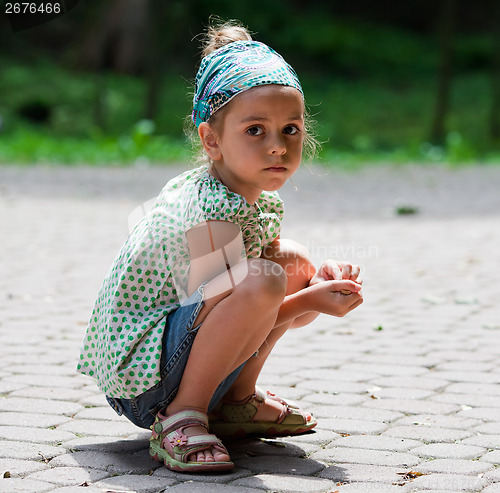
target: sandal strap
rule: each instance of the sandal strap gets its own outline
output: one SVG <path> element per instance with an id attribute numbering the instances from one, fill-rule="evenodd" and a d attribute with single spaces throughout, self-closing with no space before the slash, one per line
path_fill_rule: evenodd
<path id="1" fill-rule="evenodd" d="M 166 433 L 167 434 L 178 429 L 188 426 L 194 426 L 199 425 L 208 429 L 208 417 L 204 413 L 194 410 L 184 410 L 167 417 L 158 413 L 157 420 L 152 427 L 154 438 L 158 438 L 162 434 Z"/>
<path id="2" fill-rule="evenodd" d="M 242 401 L 223 400 L 220 404 L 220 411 L 222 415 L 222 419 L 227 422 L 249 422 L 253 419 L 257 412 L 259 407 L 263 405 L 267 397 L 267 393 L 256 386 L 255 392 Z M 282 402 L 283 407 L 279 416 L 275 421 L 277 424 L 281 424 L 291 412 L 289 407 L 286 402 Z"/>

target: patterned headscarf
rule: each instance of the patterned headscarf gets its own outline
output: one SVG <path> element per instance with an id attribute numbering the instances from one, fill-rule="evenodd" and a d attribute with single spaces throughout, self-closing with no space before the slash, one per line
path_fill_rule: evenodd
<path id="1" fill-rule="evenodd" d="M 278 53 L 263 43 L 252 41 L 238 41 L 227 44 L 203 58 L 195 80 L 195 91 L 192 118 L 197 128 L 201 122 L 205 122 L 219 109 L 239 93 L 257 86 L 275 84 L 293 87 L 303 92 L 300 83 L 294 70 Z"/>

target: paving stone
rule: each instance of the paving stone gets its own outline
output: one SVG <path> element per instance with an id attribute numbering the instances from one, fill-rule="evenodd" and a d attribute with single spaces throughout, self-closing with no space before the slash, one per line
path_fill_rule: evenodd
<path id="1" fill-rule="evenodd" d="M 500 386 L 493 384 L 486 384 L 477 382 L 475 383 L 455 383 L 450 385 L 446 388 L 446 392 L 449 393 L 470 394 L 491 395 L 500 396 Z"/>
<path id="2" fill-rule="evenodd" d="M 345 371 L 363 374 L 367 371 L 372 374 L 372 378 L 377 375 L 390 376 L 396 375 L 403 376 L 414 376 L 421 375 L 429 371 L 428 369 L 420 366 L 398 365 L 377 364 L 363 363 L 352 363 L 350 364 L 342 365 L 341 370 Z"/>
<path id="3" fill-rule="evenodd" d="M 51 493 L 103 493 L 103 489 L 90 485 L 86 486 L 69 486 L 58 488 L 51 490 Z"/>
<path id="4" fill-rule="evenodd" d="M 77 438 L 73 440 L 66 441 L 61 445 L 68 451 L 95 451 L 115 453 L 116 452 L 135 452 L 139 450 L 143 450 L 147 451 L 149 448 L 149 433 L 147 438 L 137 438 L 129 437 L 126 439 L 120 439 L 116 437 L 89 436 Z"/>
<path id="5" fill-rule="evenodd" d="M 291 400 L 293 401 L 302 400 L 306 395 L 311 394 L 304 389 L 300 389 L 296 387 L 281 386 L 274 384 L 263 390 L 271 391 L 270 392 L 275 394 L 275 395 L 279 396 L 288 401 Z M 266 366 L 269 361 L 266 362 Z"/>
<path id="6" fill-rule="evenodd" d="M 99 392 L 95 392 L 96 388 L 94 383 L 91 387 L 94 389 L 94 393 L 86 396 L 78 400 L 79 404 L 86 407 L 88 406 L 97 407 L 108 405 L 107 401 L 105 396 Z"/>
<path id="7" fill-rule="evenodd" d="M 372 482 L 368 482 L 364 483 L 354 483 L 343 485 L 336 485 L 334 490 L 340 493 L 368 493 L 366 492 L 375 493 L 401 493 L 401 487 L 392 485 L 374 483 Z"/>
<path id="8" fill-rule="evenodd" d="M 500 410 L 497 408 L 480 407 L 482 408 L 467 408 L 457 413 L 457 417 L 458 416 L 466 418 L 488 421 L 500 421 Z"/>
<path id="9" fill-rule="evenodd" d="M 389 429 L 385 433 L 385 435 L 396 437 L 406 438 L 418 440 L 429 443 L 435 443 L 444 442 L 449 443 L 464 439 L 470 436 L 470 432 L 462 430 L 451 429 L 428 426 L 417 426 L 395 426 Z"/>
<path id="10" fill-rule="evenodd" d="M 110 476 L 109 473 L 95 469 L 87 469 L 79 467 L 55 467 L 31 474 L 28 478 L 33 480 L 49 482 L 59 486 L 63 486 L 80 485 L 84 483 L 88 483 L 95 482 Z"/>
<path id="11" fill-rule="evenodd" d="M 69 417 L 58 415 L 38 414 L 22 413 L 0 412 L 0 426 L 11 426 L 43 428 L 48 428 L 60 425 L 61 424 L 70 420 Z"/>
<path id="12" fill-rule="evenodd" d="M 435 395 L 435 392 L 430 390 L 410 388 L 406 387 L 388 387 L 377 389 L 372 391 L 371 394 L 378 398 L 399 399 L 424 399 L 431 396 Z"/>
<path id="13" fill-rule="evenodd" d="M 349 436 L 338 438 L 325 448 L 343 447 L 354 448 L 363 448 L 375 450 L 386 450 L 398 452 L 405 452 L 420 446 L 423 445 L 419 441 L 401 438 L 396 438 L 385 436 L 355 435 L 357 436 Z"/>
<path id="14" fill-rule="evenodd" d="M 363 464 L 351 464 L 341 463 L 328 467 L 319 473 L 319 476 L 333 481 L 336 483 L 354 483 L 363 482 L 384 483 L 391 484 L 401 480 L 400 473 L 405 472 L 405 469 L 400 467 L 374 466 Z"/>
<path id="15" fill-rule="evenodd" d="M 387 425 L 386 424 L 373 421 L 367 421 L 352 419 L 339 419 L 336 418 L 332 419 L 320 419 L 317 426 L 319 428 L 336 431 L 337 433 L 358 434 L 373 434 L 380 433 L 387 429 Z"/>
<path id="16" fill-rule="evenodd" d="M 407 485 L 409 486 L 406 486 L 405 491 L 416 491 L 428 493 L 449 493 L 450 490 L 438 489 L 431 489 L 423 488 L 425 489 L 420 489 L 420 487 L 416 487 L 418 488 L 413 490 L 411 485 Z"/>
<path id="17" fill-rule="evenodd" d="M 371 384 L 383 387 L 397 387 L 404 388 L 404 387 L 428 390 L 439 390 L 445 388 L 450 382 L 446 380 L 440 380 L 435 378 L 399 376 L 392 376 L 388 377 L 372 378 Z"/>
<path id="18" fill-rule="evenodd" d="M 97 420 L 114 421 L 118 421 L 123 422 L 124 418 L 119 416 L 109 405 L 106 407 L 93 407 L 84 409 L 77 413 L 74 417 L 76 419 L 86 419 Z"/>
<path id="19" fill-rule="evenodd" d="M 343 419 L 353 419 L 367 421 L 383 422 L 385 423 L 394 421 L 404 416 L 402 413 L 393 411 L 375 409 L 371 409 L 359 406 L 356 407 L 348 406 L 343 407 L 339 406 L 328 406 L 328 408 L 333 417 Z M 366 399 L 362 400 L 366 402 Z"/>
<path id="20" fill-rule="evenodd" d="M 261 493 L 263 489 L 259 489 L 242 486 L 238 486 L 233 484 L 229 485 L 221 484 L 214 484 L 207 482 L 193 482 L 185 483 L 172 486 L 167 489 L 168 493 L 240 493 Z"/>
<path id="21" fill-rule="evenodd" d="M 407 487 L 407 491 L 426 491 L 430 490 L 435 491 L 447 491 L 455 493 L 463 491 L 471 492 L 484 491 L 483 488 L 487 485 L 487 481 L 482 478 L 454 473 L 455 474 L 428 474 L 415 478 Z M 419 466 L 419 471 L 421 470 Z"/>
<path id="22" fill-rule="evenodd" d="M 483 383 L 496 384 L 500 383 L 500 374 L 495 374 L 491 372 L 458 371 L 439 371 L 435 371 L 436 378 L 449 381 L 456 382 L 476 382 Z"/>
<path id="23" fill-rule="evenodd" d="M 190 474 L 185 472 L 181 473 L 172 471 L 165 467 L 160 467 L 154 471 L 152 476 L 157 477 L 164 477 L 187 483 L 193 482 L 210 483 L 215 483 L 219 484 L 228 483 L 237 479 L 254 475 L 251 471 L 237 467 L 229 471 L 222 472 L 217 474 L 211 473 L 194 473 Z"/>
<path id="24" fill-rule="evenodd" d="M 335 394 L 337 393 L 344 392 L 355 394 L 365 394 L 369 385 L 365 383 L 348 382 L 328 380 L 311 380 L 302 381 L 297 384 L 297 388 L 311 391 Z"/>
<path id="25" fill-rule="evenodd" d="M 120 453 L 106 453 L 94 451 L 81 451 L 62 455 L 55 458 L 50 461 L 50 467 L 79 467 L 104 470 L 113 474 L 147 474 L 159 467 L 161 467 L 159 463 L 151 459 L 148 453 L 144 452 L 140 452 L 128 454 Z"/>
<path id="26" fill-rule="evenodd" d="M 494 422 L 492 423 L 488 423 L 477 426 L 472 430 L 475 432 L 481 434 L 493 434 L 500 435 L 500 422 Z"/>
<path id="27" fill-rule="evenodd" d="M 57 445 L 67 440 L 75 438 L 75 435 L 58 429 L 50 429 L 32 428 L 21 426 L 0 426 L 0 440 L 9 440 L 52 445 Z"/>
<path id="28" fill-rule="evenodd" d="M 337 394 L 319 393 L 312 394 L 308 394 L 303 398 L 303 402 L 311 403 L 316 404 L 322 404 L 330 406 L 354 406 L 361 403 L 365 401 L 365 397 L 355 394 L 341 393 Z"/>
<path id="29" fill-rule="evenodd" d="M 58 429 L 70 432 L 77 435 L 95 435 L 114 436 L 118 437 L 127 436 L 137 432 L 141 428 L 139 428 L 124 418 L 123 417 L 118 421 L 105 421 L 86 419 L 79 420 L 75 419 L 69 422 L 62 424 Z"/>
<path id="30" fill-rule="evenodd" d="M 74 389 L 81 386 L 81 380 L 77 377 L 54 376 L 50 375 L 37 375 L 27 374 L 25 375 L 15 375 L 4 378 L 4 381 L 22 385 L 31 385 L 41 387 L 56 387 Z"/>
<path id="31" fill-rule="evenodd" d="M 374 375 L 366 370 L 351 372 L 351 371 L 323 369 L 310 369 L 306 370 L 303 370 L 295 376 L 300 379 L 301 384 L 305 380 L 309 379 L 314 380 L 326 380 L 330 382 L 355 382 L 368 381 L 372 379 Z"/>
<path id="32" fill-rule="evenodd" d="M 259 376 L 258 384 L 262 387 L 266 388 L 272 385 L 277 385 L 294 387 L 298 384 L 300 380 L 300 376 L 290 374 L 284 375 L 267 375 L 263 374 Z"/>
<path id="33" fill-rule="evenodd" d="M 476 475 L 487 472 L 488 470 L 492 469 L 492 464 L 476 461 L 457 459 L 437 459 L 422 463 L 419 466 L 419 472 L 426 473 L 433 473 L 433 472 L 446 474 L 467 475 Z"/>
<path id="34" fill-rule="evenodd" d="M 106 489 L 114 491 L 137 493 L 156 493 L 162 491 L 177 482 L 173 479 L 145 475 L 130 474 L 123 476 L 116 476 L 98 481 L 93 485 L 105 491 Z"/>
<path id="35" fill-rule="evenodd" d="M 28 479 L 19 478 L 11 478 L 7 479 L 0 479 L 0 493 L 42 493 L 53 489 L 53 485 L 49 483 Z"/>
<path id="36" fill-rule="evenodd" d="M 66 452 L 64 448 L 41 444 L 37 444 L 25 442 L 5 441 L 0 441 L 0 457 L 25 460 L 32 460 L 51 459 Z"/>
<path id="37" fill-rule="evenodd" d="M 460 441 L 460 443 L 477 446 L 490 449 L 500 449 L 500 435 L 474 435 Z"/>
<path id="38" fill-rule="evenodd" d="M 282 493 L 326 493 L 330 492 L 334 485 L 331 481 L 319 478 L 311 478 L 299 476 L 272 474 L 259 474 L 254 476 L 240 479 L 232 482 L 229 487 L 235 485 L 267 490 Z"/>
<path id="39" fill-rule="evenodd" d="M 321 447 L 325 445 L 334 439 L 339 437 L 339 434 L 333 431 L 322 429 L 317 427 L 311 432 L 306 434 L 294 436 L 285 437 L 277 438 L 278 441 L 282 441 L 286 444 L 290 443 L 294 444 L 298 444 L 301 448 L 303 444 L 310 444 Z"/>
<path id="40" fill-rule="evenodd" d="M 493 353 L 489 354 L 487 352 L 479 353 L 473 351 L 443 350 L 438 351 L 434 351 L 427 354 L 428 357 L 434 357 L 441 361 L 477 361 L 481 362 L 486 361 L 491 361 L 497 359 Z"/>
<path id="41" fill-rule="evenodd" d="M 457 371 L 461 372 L 465 371 L 469 372 L 488 372 L 495 369 L 497 367 L 493 362 L 487 363 L 476 361 L 472 362 L 456 361 L 449 361 L 447 362 L 441 363 L 435 366 L 435 370 L 440 371 Z"/>
<path id="42" fill-rule="evenodd" d="M 438 358 L 434 358 L 426 356 L 389 354 L 375 354 L 364 354 L 362 355 L 356 354 L 357 361 L 369 363 L 394 365 L 403 366 L 427 367 L 427 368 L 435 366 L 442 361 Z"/>
<path id="43" fill-rule="evenodd" d="M 425 445 L 412 449 L 412 454 L 418 455 L 419 457 L 432 458 L 469 459 L 476 459 L 485 454 L 486 450 L 485 448 L 470 445 L 466 445 L 451 443 L 435 443 L 431 444 Z"/>
<path id="44" fill-rule="evenodd" d="M 37 376 L 41 375 L 54 376 L 68 376 L 75 377 L 75 370 L 59 364 L 53 364 L 45 363 L 47 364 L 30 365 L 32 364 L 13 365 L 9 365 L 9 372 L 15 374 L 29 374 Z"/>
<path id="45" fill-rule="evenodd" d="M 494 484 L 487 487 L 483 490 L 483 493 L 500 493 L 500 484 Z"/>
<path id="46" fill-rule="evenodd" d="M 433 402 L 426 400 L 388 399 L 377 399 L 368 401 L 363 405 L 369 408 L 373 408 L 391 410 L 409 414 L 449 414 L 458 411 L 459 407 L 455 405 Z"/>
<path id="47" fill-rule="evenodd" d="M 461 406 L 482 407 L 495 407 L 500 408 L 500 397 L 498 396 L 481 395 L 467 394 L 452 394 L 442 393 L 444 394 L 437 395 L 431 398 L 434 401 L 448 403 L 457 404 Z"/>
<path id="48" fill-rule="evenodd" d="M 492 451 L 485 454 L 481 457 L 481 460 L 486 462 L 490 462 L 496 465 L 500 465 L 500 450 L 494 450 L 496 451 Z"/>
<path id="49" fill-rule="evenodd" d="M 247 469 L 256 474 L 266 473 L 273 474 L 282 474 L 299 475 L 312 476 L 324 469 L 324 465 L 314 460 L 302 458 L 298 458 L 287 456 L 260 456 L 256 457 L 249 457 L 235 460 L 235 464 L 240 468 Z"/>
<path id="50" fill-rule="evenodd" d="M 394 466 L 413 467 L 422 461 L 415 456 L 408 453 L 401 453 L 382 450 L 359 449 L 340 447 L 333 447 L 315 453 L 310 456 L 311 459 L 322 461 L 329 463 L 350 463 L 376 465 L 389 466 Z"/>
<path id="51" fill-rule="evenodd" d="M 282 457 L 304 457 L 311 451 L 316 451 L 321 447 L 315 446 L 311 449 L 305 450 L 305 444 L 296 444 L 287 442 L 286 438 L 282 440 L 264 439 L 259 439 L 245 438 L 247 439 L 231 440 L 225 440 L 224 442 L 231 455 L 235 453 L 239 453 L 246 457 L 251 456 L 274 456 L 274 455 Z"/>
<path id="52" fill-rule="evenodd" d="M 496 467 L 498 468 L 492 469 L 494 470 L 489 471 L 483 476 L 485 480 L 487 480 L 491 482 L 499 482 L 500 484 L 500 468 Z"/>
<path id="53" fill-rule="evenodd" d="M 81 405 L 75 403 L 63 401 L 58 402 L 43 399 L 6 397 L 0 397 L 0 411 L 14 412 L 36 414 L 38 413 L 45 414 L 66 415 L 70 416 L 75 414 L 82 409 Z"/>
<path id="54" fill-rule="evenodd" d="M 7 394 L 18 389 L 19 389 L 19 385 L 17 384 L 1 381 L 0 382 L 0 394 L 2 395 Z"/>
<path id="55" fill-rule="evenodd" d="M 466 430 L 483 423 L 480 420 L 467 418 L 468 417 L 462 417 L 461 412 L 456 414 L 443 416 L 439 415 L 416 415 L 404 417 L 397 422 L 397 425 L 412 425 L 435 426 L 442 428 L 449 428 Z"/>
<path id="56" fill-rule="evenodd" d="M 13 477 L 25 476 L 28 474 L 45 469 L 48 467 L 45 463 L 37 461 L 30 460 L 8 459 L 0 459 L 0 477 L 3 478 L 5 473 L 8 472 L 12 478 Z"/>
<path id="57" fill-rule="evenodd" d="M 77 402 L 85 396 L 91 395 L 90 392 L 86 392 L 79 389 L 58 388 L 46 387 L 26 387 L 11 393 L 10 396 L 31 398 L 46 399 L 57 401 Z"/>

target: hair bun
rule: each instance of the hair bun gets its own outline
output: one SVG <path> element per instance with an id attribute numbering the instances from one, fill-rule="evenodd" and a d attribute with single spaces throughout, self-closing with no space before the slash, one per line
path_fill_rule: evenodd
<path id="1" fill-rule="evenodd" d="M 252 38 L 247 28 L 237 21 L 227 21 L 225 22 L 219 21 L 208 26 L 203 46 L 202 56 L 204 57 L 210 54 L 216 50 L 230 43 L 237 41 L 251 41 Z"/>

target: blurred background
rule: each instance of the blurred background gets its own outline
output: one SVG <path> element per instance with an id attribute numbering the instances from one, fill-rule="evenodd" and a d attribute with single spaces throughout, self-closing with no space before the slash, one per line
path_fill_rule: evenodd
<path id="1" fill-rule="evenodd" d="M 183 131 L 186 115 L 190 114 L 192 84 L 200 58 L 200 35 L 212 14 L 224 19 L 238 19 L 254 33 L 255 38 L 275 48 L 298 72 L 322 148 L 316 160 L 324 164 L 349 165 L 368 162 L 477 163 L 481 164 L 500 163 L 500 0 L 376 0 L 307 0 L 284 0 L 241 2 L 222 0 L 111 0 L 92 2 L 79 0 L 67 13 L 42 25 L 15 31 L 5 14 L 0 16 L 0 163 L 137 164 L 177 162 L 190 159 L 190 146 Z"/>

